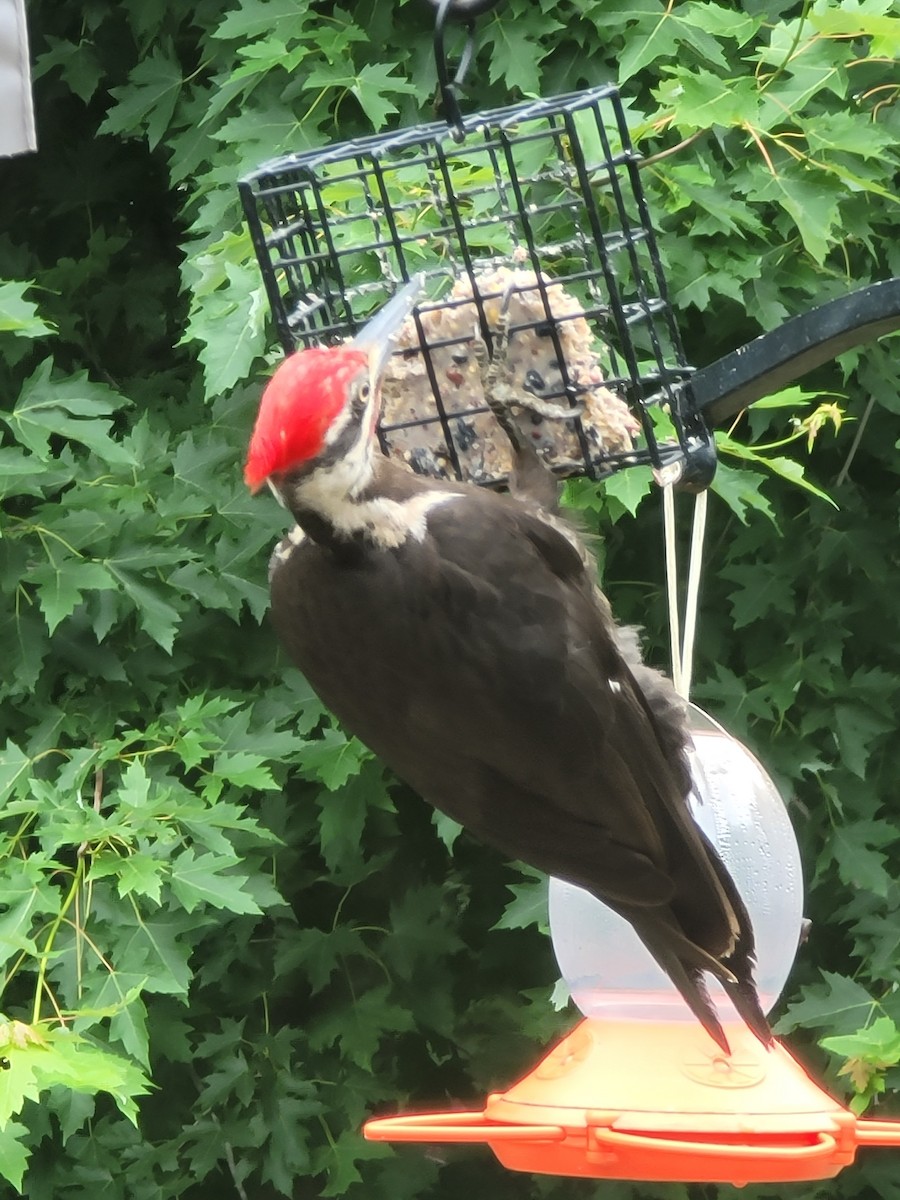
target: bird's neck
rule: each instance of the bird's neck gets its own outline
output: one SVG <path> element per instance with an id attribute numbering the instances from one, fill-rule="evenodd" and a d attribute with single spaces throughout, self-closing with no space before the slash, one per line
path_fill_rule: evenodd
<path id="1" fill-rule="evenodd" d="M 362 471 L 359 465 L 344 460 L 288 482 L 282 495 L 298 524 L 312 540 L 332 550 L 354 544 L 393 550 L 409 540 L 423 541 L 427 533 L 428 514 L 435 508 L 460 495 L 460 491 L 440 481 L 423 478 L 377 454 L 370 454 Z"/>

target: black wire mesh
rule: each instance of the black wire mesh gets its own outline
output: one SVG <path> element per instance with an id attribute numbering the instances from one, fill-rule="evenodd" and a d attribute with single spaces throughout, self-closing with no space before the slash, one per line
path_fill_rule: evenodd
<path id="1" fill-rule="evenodd" d="M 429 298 L 422 311 L 448 310 L 464 302 L 447 297 L 448 281 L 468 281 L 482 340 L 490 346 L 497 327 L 485 312 L 484 276 L 504 266 L 534 273 L 516 276 L 515 291 L 530 290 L 541 299 L 538 319 L 510 323 L 510 335 L 532 330 L 532 337 L 549 338 L 559 365 L 559 386 L 540 395 L 573 406 L 588 386 L 568 369 L 562 346 L 565 322 L 584 316 L 590 323 L 609 389 L 625 400 L 641 424 L 634 445 L 612 451 L 586 437 L 580 421 L 570 423 L 577 432 L 579 454 L 556 467 L 563 473 L 600 477 L 622 466 L 645 462 L 657 468 L 683 459 L 686 448 L 705 433 L 682 384 L 690 376 L 667 295 L 661 262 L 617 90 L 606 87 L 552 99 L 532 101 L 464 118 L 459 140 L 441 123 L 358 140 L 272 160 L 239 182 L 242 201 L 281 343 L 288 354 L 303 345 L 334 342 L 353 335 L 402 282 L 424 271 Z M 435 364 L 437 351 L 461 337 L 429 341 L 420 315 L 418 325 L 431 393 L 431 409 L 397 424 L 383 422 L 380 432 L 385 449 L 398 429 L 413 426 L 440 448 L 450 474 L 473 477 L 462 453 L 466 418 L 485 412 L 484 406 L 454 409 Z M 551 294 L 557 283 L 578 303 L 563 313 Z M 503 483 L 502 473 L 481 470 L 479 482 Z"/>

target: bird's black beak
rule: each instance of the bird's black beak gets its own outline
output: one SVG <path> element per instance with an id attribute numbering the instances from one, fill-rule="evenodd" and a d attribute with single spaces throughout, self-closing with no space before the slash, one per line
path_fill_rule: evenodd
<path id="1" fill-rule="evenodd" d="M 369 379 L 373 392 L 380 380 L 393 352 L 395 339 L 401 327 L 414 308 L 423 291 L 424 275 L 418 274 L 402 287 L 391 300 L 380 309 L 353 338 L 351 345 L 367 351 L 369 356 Z"/>

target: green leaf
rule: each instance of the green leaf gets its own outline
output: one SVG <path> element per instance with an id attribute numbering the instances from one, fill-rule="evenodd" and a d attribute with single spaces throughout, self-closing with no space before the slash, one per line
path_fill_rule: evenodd
<path id="1" fill-rule="evenodd" d="M 810 10 L 807 19 L 812 27 L 827 38 L 871 38 L 869 52 L 873 59 L 883 58 L 892 59 L 900 57 L 900 18 L 890 0 L 850 0 L 850 2 L 832 6 L 817 5 Z"/>
<path id="2" fill-rule="evenodd" d="M 34 285 L 29 282 L 4 281 L 0 281 L 0 333 L 7 332 L 19 337 L 34 338 L 54 333 L 54 328 L 38 316 L 37 306 L 24 298 L 24 293 Z"/>
<path id="3" fill-rule="evenodd" d="M 361 933 L 351 925 L 337 925 L 332 929 L 325 930 L 313 929 L 298 930 L 286 953 L 280 956 L 275 966 L 276 977 L 292 977 L 300 970 L 307 979 L 313 996 L 323 990 L 330 982 L 335 972 L 348 969 L 348 962 L 354 958 L 362 959 L 372 957 Z"/>
<path id="4" fill-rule="evenodd" d="M 464 828 L 460 823 L 447 816 L 435 808 L 432 812 L 432 822 L 439 838 L 448 852 L 452 852 L 454 846 Z"/>
<path id="5" fill-rule="evenodd" d="M 619 79 L 622 83 L 650 64 L 665 59 L 683 59 L 693 52 L 700 60 L 725 69 L 728 64 L 717 37 L 725 34 L 734 38 L 741 44 L 748 40 L 758 23 L 747 17 L 737 17 L 732 11 L 730 23 L 725 18 L 725 11 L 712 4 L 706 5 L 696 3 L 675 8 L 668 6 L 651 27 L 647 20 L 641 21 L 642 35 L 629 38 L 620 59 Z"/>
<path id="6" fill-rule="evenodd" d="M 725 79 L 704 70 L 689 70 L 683 67 L 670 68 L 670 78 L 661 83 L 658 89 L 658 95 L 662 103 L 673 110 L 675 124 L 683 134 L 716 127 L 757 127 L 759 123 L 759 96 L 757 86 L 751 78 Z"/>
<path id="7" fill-rule="evenodd" d="M 24 1173 L 31 1153 L 31 1147 L 21 1144 L 29 1135 L 28 1127 L 18 1122 L 7 1120 L 0 1128 L 0 1175 L 10 1183 L 21 1194 Z"/>
<path id="8" fill-rule="evenodd" d="M 877 713 L 866 705 L 857 703 L 836 704 L 834 711 L 834 722 L 837 741 L 844 764 L 859 778 L 865 778 L 867 765 L 873 741 L 882 734 L 893 731 L 895 727 L 893 719 Z"/>
<path id="9" fill-rule="evenodd" d="M 493 927 L 495 929 L 523 929 L 535 924 L 541 931 L 546 933 L 549 927 L 548 906 L 548 890 L 549 882 L 547 876 L 528 867 L 520 866 L 522 873 L 530 877 L 524 883 L 507 885 L 507 890 L 512 893 L 513 899 L 507 904 L 503 914 Z"/>
<path id="10" fill-rule="evenodd" d="M 40 606 L 51 634 L 65 618 L 71 615 L 82 601 L 85 592 L 115 588 L 116 584 L 109 572 L 101 563 L 66 557 L 55 562 L 49 561 L 36 567 L 31 576 L 31 580 L 36 583 Z"/>
<path id="11" fill-rule="evenodd" d="M 552 33 L 563 25 L 545 13 L 542 25 L 542 36 L 538 39 L 526 23 L 516 22 L 499 14 L 483 33 L 483 41 L 491 46 L 489 72 L 490 82 L 502 81 L 507 89 L 516 89 L 524 95 L 533 95 L 540 89 L 539 65 L 552 50 Z"/>
<path id="12" fill-rule="evenodd" d="M 118 943 L 119 969 L 143 978 L 142 989 L 148 992 L 186 997 L 191 983 L 190 946 L 185 937 L 197 927 L 197 922 L 181 913 L 158 913 L 152 916 L 142 916 L 135 905 L 121 921 Z M 124 1006 L 120 1001 L 115 1010 L 119 1013 Z M 126 999 L 129 1005 L 133 998 L 129 995 Z"/>
<path id="13" fill-rule="evenodd" d="M 284 41 L 291 41 L 303 35 L 312 19 L 310 13 L 297 7 L 293 0 L 242 0 L 238 8 L 228 12 L 224 18 L 212 31 L 211 36 L 216 39 L 241 41 L 241 42 L 270 33 L 271 29 L 277 29 Z"/>
<path id="14" fill-rule="evenodd" d="M 856 1093 L 851 1102 L 852 1112 L 859 1114 L 865 1110 L 874 1098 L 886 1091 L 885 1071 L 900 1062 L 900 1032 L 893 1020 L 886 1016 L 880 1016 L 869 1025 L 853 1034 L 822 1039 L 820 1043 L 826 1050 L 843 1056 L 846 1060 L 837 1074 L 849 1077 Z"/>
<path id="15" fill-rule="evenodd" d="M 764 16 L 759 12 L 751 14 L 731 7 L 701 0 L 684 6 L 679 15 L 685 23 L 701 29 L 717 38 L 734 40 L 739 47 L 746 45 L 764 23 Z"/>
<path id="16" fill-rule="evenodd" d="M 183 343 L 197 340 L 202 344 L 199 355 L 203 365 L 207 397 L 219 395 L 246 377 L 252 364 L 266 349 L 266 323 L 268 308 L 264 288 L 258 274 L 248 234 L 229 233 L 190 258 L 185 266 L 185 274 L 191 285 L 192 299 L 191 312 Z"/>
<path id="17" fill-rule="evenodd" d="M 391 1002 L 387 985 L 366 990 L 345 1005 L 333 1005 L 318 1015 L 309 1028 L 309 1043 L 312 1048 L 319 1049 L 339 1044 L 342 1058 L 366 1072 L 371 1071 L 373 1057 L 383 1040 L 392 1034 L 407 1032 L 414 1028 L 414 1020 L 408 1009 Z"/>
<path id="18" fill-rule="evenodd" d="M 848 1058 L 858 1057 L 880 1062 L 882 1066 L 893 1065 L 900 1061 L 900 1031 L 895 1023 L 888 1016 L 880 1016 L 873 1021 L 871 1025 L 852 1034 L 824 1038 L 819 1042 L 825 1049 Z"/>
<path id="19" fill-rule="evenodd" d="M 52 361 L 46 358 L 24 383 L 15 406 L 9 414 L 0 416 L 23 444 L 42 460 L 50 459 L 50 438 L 56 436 L 82 444 L 110 463 L 131 463 L 130 456 L 111 437 L 112 422 L 102 418 L 119 411 L 127 402 L 105 385 L 89 381 L 86 371 L 66 378 L 52 377 Z"/>
<path id="20" fill-rule="evenodd" d="M 155 49 L 146 57 L 141 59 L 130 74 L 128 85 L 111 89 L 111 94 L 116 100 L 99 128 L 101 133 L 136 136 L 145 131 L 150 149 L 156 148 L 169 127 L 183 84 L 181 69 L 174 57 L 167 57 L 160 49 Z"/>
<path id="21" fill-rule="evenodd" d="M 818 1028 L 837 1028 L 851 1031 L 860 1027 L 869 1017 L 875 1002 L 866 990 L 852 979 L 830 972 L 822 971 L 823 983 L 803 988 L 803 999 L 789 1005 L 785 1014 L 776 1024 L 775 1031 L 779 1033 L 788 1033 L 799 1026 Z"/>
<path id="22" fill-rule="evenodd" d="M 795 460 L 779 456 L 770 458 L 766 457 L 759 459 L 767 468 L 799 487 L 836 508 L 837 504 L 826 492 L 813 485 L 806 476 L 803 465 Z"/>
<path id="23" fill-rule="evenodd" d="M 776 516 L 769 500 L 761 493 L 760 488 L 765 481 L 765 477 L 759 473 L 745 468 L 734 468 L 720 461 L 717 466 L 716 473 L 711 486 L 713 491 L 723 500 L 743 524 L 746 524 L 748 511 L 759 511 L 775 525 Z"/>
<path id="24" fill-rule="evenodd" d="M 56 1084 L 91 1093 L 102 1091 L 109 1094 L 122 1114 L 134 1125 L 137 1121 L 136 1099 L 150 1091 L 150 1085 L 144 1072 L 124 1058 L 65 1030 L 53 1030 L 46 1033 L 47 1045 L 46 1050 L 33 1050 L 35 1077 L 42 1089 Z M 10 1061 L 18 1052 L 12 1047 L 9 1052 Z"/>
<path id="25" fill-rule="evenodd" d="M 204 783 L 203 794 L 206 799 L 217 800 L 227 782 L 246 791 L 277 790 L 279 786 L 273 778 L 270 769 L 263 765 L 265 761 L 263 756 L 245 751 L 216 754 L 212 768 Z"/>
<path id="26" fill-rule="evenodd" d="M 350 777 L 329 792 L 320 794 L 316 801 L 320 808 L 319 819 L 320 849 L 329 871 L 338 873 L 349 864 L 359 862 L 362 837 L 371 804 L 383 794 L 382 769 L 376 762 L 368 762 L 358 775 Z"/>
<path id="27" fill-rule="evenodd" d="M 60 1126 L 60 1132 L 64 1142 L 81 1129 L 94 1115 L 96 1103 L 93 1095 L 60 1089 L 54 1097 L 52 1107 Z"/>
<path id="28" fill-rule="evenodd" d="M 116 872 L 118 894 L 123 897 L 132 894 L 148 897 L 158 904 L 160 900 L 164 867 L 161 863 L 147 855 L 138 852 L 119 860 Z"/>
<path id="29" fill-rule="evenodd" d="M 616 520 L 617 509 L 634 516 L 643 500 L 653 491 L 653 475 L 650 468 L 639 466 L 615 473 L 603 482 L 603 489 L 613 520 Z"/>
<path id="30" fill-rule="evenodd" d="M 381 129 L 386 123 L 388 117 L 398 111 L 397 106 L 387 97 L 405 94 L 413 94 L 416 90 L 414 85 L 402 77 L 394 74 L 397 64 L 383 63 L 373 63 L 363 67 L 350 85 L 350 90 L 357 99 L 376 131 Z"/>
<path id="31" fill-rule="evenodd" d="M 878 158 L 896 147 L 895 139 L 890 130 L 873 123 L 867 130 L 866 137 L 861 139 L 858 119 L 850 112 L 841 111 L 829 113 L 818 112 L 812 117 L 798 120 L 798 126 L 803 130 L 809 145 L 810 153 L 815 157 L 830 153 L 848 153 L 865 159 Z"/>
<path id="32" fill-rule="evenodd" d="M 104 76 L 104 69 L 96 50 L 89 40 L 83 39 L 76 43 L 65 39 L 47 35 L 45 40 L 49 50 L 39 56 L 36 61 L 31 76 L 35 81 L 55 67 L 61 67 L 61 76 L 74 94 L 87 104 L 94 95 Z"/>
<path id="33" fill-rule="evenodd" d="M 415 93 L 416 87 L 401 76 L 395 75 L 397 63 L 376 63 L 363 66 L 356 74 L 328 66 L 312 70 L 306 77 L 305 84 L 306 88 L 342 88 L 355 96 L 375 130 L 381 129 L 389 116 L 399 111 L 389 96 Z"/>
<path id="34" fill-rule="evenodd" d="M 777 61 L 775 75 L 767 81 L 767 89 L 761 93 L 760 123 L 763 128 L 772 129 L 783 125 L 786 114 L 801 113 L 813 98 L 827 91 L 843 97 L 848 88 L 848 75 L 845 66 L 852 57 L 849 47 L 826 46 L 820 39 L 806 39 L 801 54 L 793 53 L 787 44 L 783 26 L 773 39 L 773 50 L 777 43 Z M 772 62 L 772 53 L 766 56 Z"/>
<path id="35" fill-rule="evenodd" d="M 729 435 L 720 431 L 716 435 L 716 444 L 721 452 L 751 462 L 788 480 L 796 486 L 824 500 L 833 507 L 837 507 L 834 501 L 823 491 L 816 487 L 807 479 L 802 464 L 793 459 L 782 456 L 769 456 L 737 441 Z"/>
<path id="36" fill-rule="evenodd" d="M 321 780 L 329 790 L 334 791 L 344 786 L 351 777 L 359 773 L 363 764 L 372 755 L 357 738 L 349 737 L 337 728 L 324 729 L 318 739 L 304 743 L 303 768 L 305 773 Z"/>
<path id="37" fill-rule="evenodd" d="M 365 1141 L 356 1130 L 348 1130 L 343 1132 L 329 1148 L 329 1153 L 323 1164 L 328 1175 L 328 1181 L 321 1193 L 323 1199 L 330 1197 L 344 1197 L 352 1184 L 364 1181 L 357 1165 L 374 1159 L 383 1159 L 393 1154 L 386 1145 Z"/>
<path id="38" fill-rule="evenodd" d="M 790 579 L 773 579 L 762 575 L 755 567 L 748 565 L 736 565 L 722 569 L 723 578 L 733 581 L 739 586 L 731 593 L 730 600 L 734 617 L 734 629 L 741 629 L 755 621 L 760 620 L 772 611 L 793 614 L 797 608 L 796 596 Z"/>
<path id="39" fill-rule="evenodd" d="M 391 902 L 389 925 L 391 937 L 385 948 L 386 958 L 393 970 L 402 978 L 414 980 L 422 962 L 430 958 L 447 957 L 465 948 L 464 944 L 447 920 L 445 890 L 437 884 L 408 889 L 400 899 Z"/>
<path id="40" fill-rule="evenodd" d="M 21 784 L 25 783 L 29 776 L 32 764 L 31 759 L 12 740 L 7 740 L 6 745 L 0 755 L 0 802 L 5 802 L 9 796 L 15 793 Z"/>
<path id="41" fill-rule="evenodd" d="M 789 214 L 807 251 L 816 263 L 822 264 L 835 241 L 841 220 L 839 202 L 844 192 L 843 186 L 824 178 L 822 172 L 808 170 L 804 171 L 786 167 L 769 176 L 765 184 L 759 191 L 760 198 L 773 200 Z"/>
<path id="42" fill-rule="evenodd" d="M 149 636 L 167 652 L 171 652 L 176 631 L 181 619 L 179 612 L 168 602 L 162 599 L 157 590 L 139 581 L 130 573 L 111 560 L 107 560 L 104 564 L 120 583 L 134 604 L 140 626 Z"/>
<path id="43" fill-rule="evenodd" d="M 832 835 L 830 846 L 837 863 L 842 880 L 854 889 L 864 888 L 876 895 L 887 897 L 892 883 L 892 876 L 886 868 L 889 856 L 865 843 L 865 829 L 860 829 L 860 823 L 847 829 L 837 828 Z"/>
<path id="44" fill-rule="evenodd" d="M 238 874 L 224 874 L 239 863 L 238 858 L 228 858 L 210 853 L 196 855 L 192 849 L 188 848 L 175 857 L 171 863 L 170 886 L 186 912 L 193 912 L 200 904 L 209 904 L 214 908 L 242 914 L 260 914 L 260 908 L 245 890 L 245 877 Z"/>
<path id="45" fill-rule="evenodd" d="M 111 1017 L 109 1025 L 109 1036 L 111 1042 L 119 1044 L 126 1053 L 149 1072 L 151 1067 L 150 1058 L 149 1032 L 147 1025 L 147 1007 L 139 993 L 130 997 L 127 1003 L 122 1005 Z"/>
<path id="46" fill-rule="evenodd" d="M 119 1109 L 133 1124 L 136 1120 L 136 1097 L 148 1093 L 149 1087 L 145 1074 L 130 1062 L 64 1028 L 36 1030 L 19 1022 L 4 1026 L 6 1043 L 2 1052 L 10 1065 L 0 1073 L 0 1129 L 4 1129 L 11 1117 L 19 1114 L 26 1099 L 39 1101 L 41 1093 L 54 1086 L 64 1086 L 80 1092 L 95 1093 L 101 1091 L 109 1093 Z"/>

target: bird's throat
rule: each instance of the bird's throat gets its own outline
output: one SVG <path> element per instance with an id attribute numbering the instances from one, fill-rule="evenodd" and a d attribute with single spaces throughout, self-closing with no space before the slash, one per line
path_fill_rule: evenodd
<path id="1" fill-rule="evenodd" d="M 283 490 L 285 502 L 306 535 L 320 545 L 333 549 L 356 543 L 380 549 L 395 549 L 409 540 L 420 542 L 426 537 L 428 517 L 433 509 L 459 497 L 460 493 L 442 489 L 423 488 L 405 489 L 402 494 L 393 495 L 380 485 L 379 472 L 370 458 L 366 472 L 351 472 L 345 469 L 345 460 L 299 479 L 287 480 Z M 378 459 L 379 466 L 385 466 L 385 460 Z M 403 472 L 404 482 L 409 477 Z"/>

